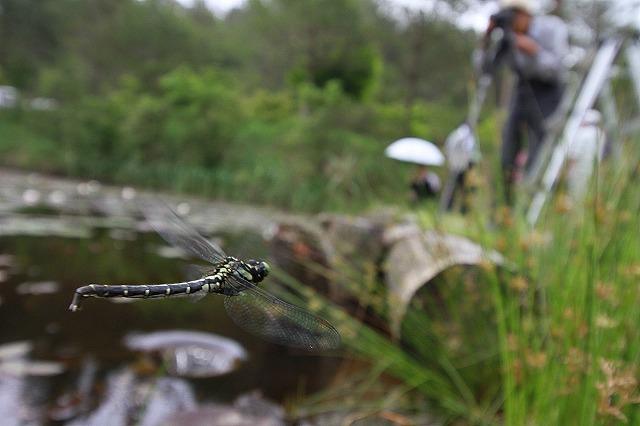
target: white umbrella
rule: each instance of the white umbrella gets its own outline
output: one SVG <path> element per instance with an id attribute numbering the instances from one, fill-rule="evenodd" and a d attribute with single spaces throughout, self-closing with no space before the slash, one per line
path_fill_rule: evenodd
<path id="1" fill-rule="evenodd" d="M 443 154 L 436 145 L 428 141 L 422 139 L 411 137 L 406 137 L 398 140 L 389 145 L 385 150 L 385 155 L 390 158 L 402 161 L 425 165 L 439 166 L 445 164 L 445 158 Z"/>

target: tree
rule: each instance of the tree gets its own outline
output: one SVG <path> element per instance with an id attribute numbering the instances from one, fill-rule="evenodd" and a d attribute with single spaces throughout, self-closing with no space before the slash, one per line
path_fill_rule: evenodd
<path id="1" fill-rule="evenodd" d="M 345 93 L 360 99 L 374 85 L 377 75 L 379 57 L 373 44 L 369 41 L 359 8 L 359 3 L 355 0 L 253 0 L 248 4 L 245 18 L 253 35 L 252 41 L 256 47 L 255 65 L 265 77 L 268 84 L 273 87 L 282 86 L 285 82 L 285 77 L 295 84 L 305 81 L 322 87 L 332 80 L 340 82 Z"/>
<path id="2" fill-rule="evenodd" d="M 52 61 L 60 46 L 60 41 L 58 35 L 55 31 L 55 14 L 51 11 L 50 2 L 44 0 L 0 0 L 0 71 L 6 83 L 22 89 L 30 89 L 36 80 L 38 67 Z"/>

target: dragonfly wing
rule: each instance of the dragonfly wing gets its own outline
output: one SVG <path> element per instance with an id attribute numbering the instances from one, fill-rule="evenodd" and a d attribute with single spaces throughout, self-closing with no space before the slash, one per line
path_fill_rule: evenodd
<path id="1" fill-rule="evenodd" d="M 250 333 L 271 342 L 288 346 L 314 351 L 328 350 L 337 348 L 340 343 L 340 337 L 337 331 L 332 325 L 322 318 L 281 300 L 250 283 L 232 277 L 229 281 L 235 281 L 231 285 L 241 290 L 236 296 L 225 296 L 224 303 L 225 309 L 235 323 Z"/>
<path id="2" fill-rule="evenodd" d="M 169 243 L 186 251 L 196 257 L 212 263 L 216 263 L 222 260 L 226 256 L 224 252 L 220 247 L 209 241 L 202 236 L 192 227 L 181 219 L 167 206 L 159 202 L 148 200 L 144 200 L 141 204 L 141 209 L 147 220 L 157 233 L 163 237 Z"/>

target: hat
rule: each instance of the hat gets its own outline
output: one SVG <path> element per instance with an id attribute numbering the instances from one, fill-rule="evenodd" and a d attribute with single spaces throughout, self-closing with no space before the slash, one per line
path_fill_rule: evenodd
<path id="1" fill-rule="evenodd" d="M 512 8 L 520 10 L 530 15 L 534 15 L 538 9 L 538 3 L 534 0 L 500 0 L 500 9 L 507 9 Z"/>

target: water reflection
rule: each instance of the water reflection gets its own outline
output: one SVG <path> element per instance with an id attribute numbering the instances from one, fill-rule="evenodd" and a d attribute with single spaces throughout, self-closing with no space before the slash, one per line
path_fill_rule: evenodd
<path id="1" fill-rule="evenodd" d="M 131 369 L 123 369 L 109 374 L 106 381 L 106 389 L 98 407 L 88 415 L 76 419 L 66 424 L 76 426 L 126 426 L 131 424 L 146 425 L 153 425 L 166 424 L 164 420 L 176 412 L 194 409 L 197 405 L 194 393 L 189 384 L 184 380 L 166 377 L 161 377 L 154 381 L 146 380 L 140 380 Z"/>
<path id="2" fill-rule="evenodd" d="M 63 363 L 48 361 L 36 361 L 31 359 L 30 355 L 34 348 L 32 343 L 28 341 L 18 341 L 0 345 L 0 417 L 3 425 L 16 425 L 27 424 L 38 419 L 40 410 L 32 392 L 37 379 L 43 377 L 59 375 L 64 371 Z"/>

